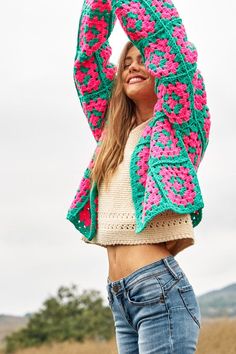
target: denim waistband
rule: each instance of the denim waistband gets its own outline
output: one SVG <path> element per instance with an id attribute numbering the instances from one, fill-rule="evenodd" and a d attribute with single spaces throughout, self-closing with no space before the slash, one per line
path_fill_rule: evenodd
<path id="1" fill-rule="evenodd" d="M 173 255 L 169 255 L 159 260 L 146 265 L 136 270 L 127 276 L 115 281 L 110 281 L 109 277 L 107 277 L 107 289 L 112 288 L 120 288 L 118 289 L 124 288 L 131 284 L 131 283 L 144 275 L 149 272 L 157 274 L 162 274 L 166 272 L 171 272 L 173 276 L 177 279 L 179 278 L 179 273 L 183 272 L 182 271 L 182 270 L 176 259 L 175 259 Z"/>

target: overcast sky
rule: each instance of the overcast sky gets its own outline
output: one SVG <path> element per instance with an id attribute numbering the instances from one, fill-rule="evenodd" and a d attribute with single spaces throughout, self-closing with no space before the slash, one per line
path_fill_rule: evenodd
<path id="1" fill-rule="evenodd" d="M 98 246 L 85 244 L 81 239 L 81 235 L 66 218 L 67 211 L 75 195 L 79 183 L 95 148 L 95 142 L 81 108 L 73 81 L 73 65 L 76 48 L 77 31 L 82 1 L 45 1 L 24 0 L 4 2 L 1 7 L 1 57 L 0 74 L 1 120 L 0 135 L 1 153 L 0 216 L 0 282 L 1 286 L 0 313 L 20 315 L 39 309 L 43 301 L 50 295 L 55 295 L 59 285 L 70 286 L 73 282 L 81 289 L 97 289 L 106 298 L 106 280 L 108 269 L 106 250 Z M 224 2 L 199 0 L 175 0 L 175 4 L 185 25 L 189 40 L 198 48 L 198 66 L 204 76 L 212 122 L 209 145 L 198 172 L 199 180 L 205 204 L 202 221 L 194 230 L 197 243 L 175 257 L 185 272 L 198 295 L 210 290 L 222 287 L 236 281 L 235 184 L 236 178 L 234 144 L 236 123 L 235 94 L 235 52 L 236 32 L 234 27 L 236 6 L 233 0 Z M 128 39 L 118 22 L 109 40 L 113 50 L 111 61 L 117 63 L 120 50 Z"/>

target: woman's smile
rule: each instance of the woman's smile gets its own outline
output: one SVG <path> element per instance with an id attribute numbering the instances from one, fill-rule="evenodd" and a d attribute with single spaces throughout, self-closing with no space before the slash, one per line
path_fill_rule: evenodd
<path id="1" fill-rule="evenodd" d="M 147 79 L 137 78 L 132 78 L 129 82 L 129 84 L 136 84 L 144 81 Z"/>

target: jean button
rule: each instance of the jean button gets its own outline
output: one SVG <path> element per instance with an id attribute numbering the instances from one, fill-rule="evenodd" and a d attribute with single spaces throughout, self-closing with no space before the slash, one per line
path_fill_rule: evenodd
<path id="1" fill-rule="evenodd" d="M 119 292 L 117 291 L 121 288 L 120 287 L 119 285 L 115 285 L 112 287 L 114 292 Z"/>

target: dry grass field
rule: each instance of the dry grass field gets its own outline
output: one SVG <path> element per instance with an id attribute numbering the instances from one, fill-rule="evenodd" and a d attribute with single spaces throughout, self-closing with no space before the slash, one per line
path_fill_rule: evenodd
<path id="1" fill-rule="evenodd" d="M 199 340 L 198 349 L 196 354 L 236 354 L 236 319 L 231 319 L 227 318 L 223 319 L 203 321 Z M 88 342 L 81 344 L 80 343 L 68 342 L 60 344 L 54 344 L 50 346 L 43 346 L 39 348 L 33 348 L 17 351 L 16 354 L 101 354 L 117 354 L 115 339 L 111 341 L 104 343 L 92 342 Z"/>
<path id="2" fill-rule="evenodd" d="M 236 319 L 224 318 L 226 319 L 211 320 L 203 322 L 202 325 L 198 346 L 198 350 L 197 350 L 196 354 L 236 354 Z"/>

